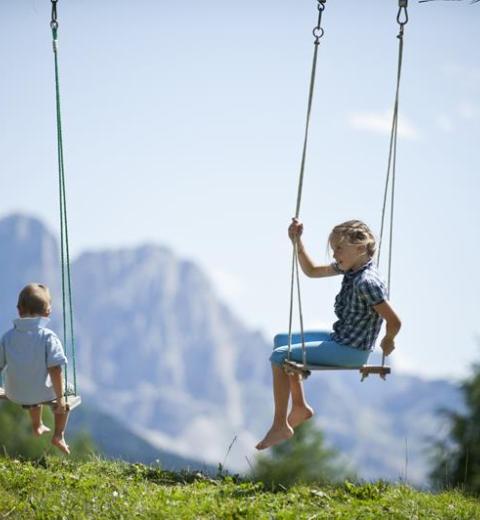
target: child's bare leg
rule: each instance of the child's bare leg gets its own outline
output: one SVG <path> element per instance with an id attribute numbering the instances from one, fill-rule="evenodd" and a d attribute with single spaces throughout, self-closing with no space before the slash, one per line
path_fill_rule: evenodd
<path id="1" fill-rule="evenodd" d="M 290 386 L 290 390 L 292 398 L 292 408 L 288 417 L 288 422 L 292 428 L 295 428 L 305 421 L 311 418 L 314 414 L 314 410 L 306 401 L 303 384 L 300 375 L 297 374 L 289 376 Z"/>
<path id="2" fill-rule="evenodd" d="M 68 420 L 69 412 L 67 411 L 64 413 L 54 413 L 55 419 L 55 431 L 51 443 L 67 455 L 70 454 L 70 450 L 65 440 L 64 435 L 65 428 Z"/>
<path id="3" fill-rule="evenodd" d="M 290 393 L 290 389 L 289 376 L 286 375 L 282 367 L 276 365 L 272 365 L 273 379 L 273 387 L 275 410 L 273 423 L 263 440 L 258 443 L 256 448 L 262 450 L 289 439 L 293 434 L 293 428 L 288 424 L 287 417 L 288 405 Z"/>
<path id="4" fill-rule="evenodd" d="M 36 436 L 40 436 L 45 433 L 51 431 L 48 427 L 43 424 L 42 417 L 42 406 L 38 405 L 28 409 L 29 413 L 32 423 L 33 434 Z"/>

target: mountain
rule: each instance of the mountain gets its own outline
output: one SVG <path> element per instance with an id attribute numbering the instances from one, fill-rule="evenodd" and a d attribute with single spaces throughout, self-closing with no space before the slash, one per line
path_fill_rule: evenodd
<path id="1" fill-rule="evenodd" d="M 142 463 L 146 464 L 159 463 L 163 469 L 177 471 L 187 468 L 191 470 L 200 470 L 204 473 L 216 474 L 216 467 L 202 463 L 196 460 L 182 457 L 166 451 L 157 449 L 150 443 L 134 433 L 118 420 L 100 411 L 88 406 L 82 406 L 74 410 L 69 419 L 68 432 L 69 439 L 79 432 L 88 432 L 102 456 L 116 460 L 120 459 L 129 462 Z"/>
<path id="2" fill-rule="evenodd" d="M 2 331 L 11 326 L 11 320 L 16 314 L 16 306 L 19 290 L 26 284 L 25 280 L 44 280 L 49 286 L 53 294 L 57 295 L 60 291 L 59 268 L 59 252 L 56 240 L 40 221 L 21 215 L 13 215 L 0 220 L 0 280 L 1 284 L 0 299 L 0 326 Z"/>
<path id="3" fill-rule="evenodd" d="M 154 244 L 133 249 L 87 252 L 75 259 L 72 268 L 79 379 L 84 401 L 101 409 L 156 447 L 186 457 L 215 464 L 222 462 L 236 470 L 246 469 L 246 459 L 254 456 L 254 445 L 270 425 L 272 408 L 270 367 L 268 362 L 269 344 L 261 335 L 242 324 L 218 297 L 209 279 L 193 262 L 178 258 L 168 249 Z M 407 476 L 411 482 L 424 483 L 428 471 L 426 453 L 431 438 L 441 429 L 442 421 L 435 412 L 442 407 L 460 409 L 461 399 L 457 386 L 445 381 L 425 381 L 416 377 L 394 374 L 386 382 L 370 377 L 361 384 L 357 374 L 346 372 L 315 373 L 306 383 L 308 395 L 317 411 L 316 420 L 330 444 L 339 449 L 364 478 L 396 478 Z M 28 281 L 41 280 L 51 286 L 57 309 L 60 305 L 57 242 L 39 221 L 16 215 L 0 221 L 0 281 L 5 288 L 0 297 L 0 323 L 7 326 L 4 317 L 12 315 L 19 289 Z M 58 314 L 53 317 L 52 327 L 58 327 Z"/>
<path id="4" fill-rule="evenodd" d="M 174 445 L 177 452 L 191 456 L 191 449 L 204 460 L 222 456 L 235 435 L 242 449 L 248 449 L 254 440 L 250 432 L 255 421 L 247 418 L 244 392 L 259 385 L 259 393 L 263 393 L 268 367 L 255 361 L 265 345 L 260 335 L 250 332 L 236 320 L 226 307 L 219 302 L 204 274 L 191 262 L 176 259 L 168 249 L 152 246 L 135 249 L 82 254 L 74 263 L 75 283 L 74 291 L 77 313 L 79 352 L 78 362 L 89 393 L 103 398 L 99 401 L 113 401 L 116 405 L 108 411 L 119 418 L 126 417 L 159 446 L 164 448 Z"/>
<path id="5" fill-rule="evenodd" d="M 407 478 L 409 482 L 426 486 L 429 452 L 434 438 L 447 433 L 445 421 L 437 412 L 441 409 L 463 409 L 462 400 L 457 386 L 446 381 L 428 381 L 417 377 L 394 373 L 385 381 L 371 376 L 362 383 L 358 374 L 349 372 L 321 374 L 314 381 L 311 377 L 306 383 L 311 403 L 317 411 L 317 422 L 333 445 L 347 455 L 347 460 L 353 462 L 359 473 L 365 479 L 389 478 L 394 480 Z"/>

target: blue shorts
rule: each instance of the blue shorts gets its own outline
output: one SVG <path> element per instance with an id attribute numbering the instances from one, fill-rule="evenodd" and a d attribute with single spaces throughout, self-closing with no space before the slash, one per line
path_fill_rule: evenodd
<path id="1" fill-rule="evenodd" d="M 328 366 L 345 367 L 358 367 L 364 365 L 367 361 L 371 350 L 364 350 L 337 343 L 331 339 L 331 331 L 310 331 L 304 333 L 304 337 L 306 352 L 307 364 Z M 272 364 L 281 366 L 288 357 L 288 334 L 277 334 L 274 339 L 274 349 L 270 357 L 270 360 Z M 301 339 L 301 333 L 293 333 L 290 355 L 290 360 L 302 363 L 303 359 Z"/>

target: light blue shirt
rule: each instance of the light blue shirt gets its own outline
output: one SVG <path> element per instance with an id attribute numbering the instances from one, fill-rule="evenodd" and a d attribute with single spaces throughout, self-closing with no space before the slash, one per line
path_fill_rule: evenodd
<path id="1" fill-rule="evenodd" d="M 61 365 L 65 365 L 67 361 L 61 342 L 55 333 L 46 327 L 49 319 L 41 317 L 23 318 L 14 320 L 14 327 L 4 334 L 0 342 L 0 371 L 3 370 L 4 389 L 7 396 L 10 400 L 19 404 L 28 405 L 36 404 L 57 399 L 48 372 L 48 368 Z"/>

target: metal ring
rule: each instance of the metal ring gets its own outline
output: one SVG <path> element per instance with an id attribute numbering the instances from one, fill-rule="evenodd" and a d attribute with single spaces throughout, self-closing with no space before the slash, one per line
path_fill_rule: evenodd
<path id="1" fill-rule="evenodd" d="M 318 40 L 322 38 L 324 34 L 324 29 L 321 27 L 318 26 L 314 28 L 312 32 L 313 36 Z"/>
<path id="2" fill-rule="evenodd" d="M 409 18 L 408 17 L 408 12 L 406 7 L 400 7 L 397 16 L 397 23 L 401 25 L 406 25 L 404 24 L 408 23 Z M 402 16 L 403 14 L 403 18 L 402 20 Z"/>
<path id="3" fill-rule="evenodd" d="M 57 30 L 59 25 L 57 21 L 56 20 L 52 20 L 50 23 L 50 26 L 52 30 Z"/>

